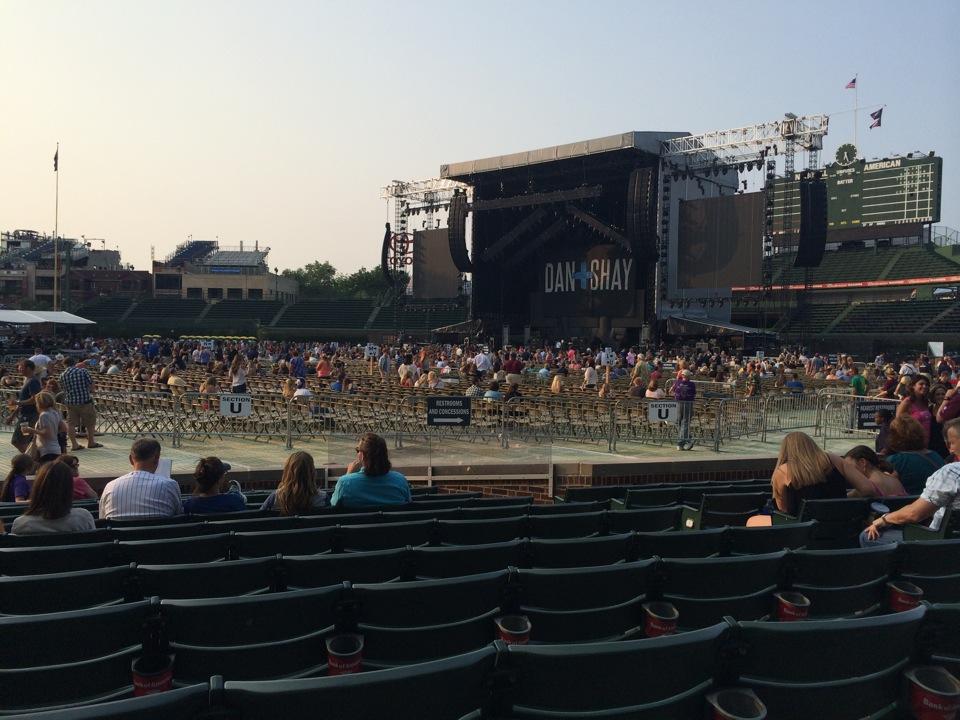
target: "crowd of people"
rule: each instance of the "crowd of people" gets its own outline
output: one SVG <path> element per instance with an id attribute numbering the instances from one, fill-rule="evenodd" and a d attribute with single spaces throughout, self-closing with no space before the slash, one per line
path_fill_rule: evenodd
<path id="1" fill-rule="evenodd" d="M 178 481 L 159 472 L 162 447 L 156 440 L 141 438 L 133 442 L 129 455 L 131 471 L 108 482 L 99 496 L 79 475 L 79 462 L 75 456 L 65 455 L 37 463 L 29 455 L 19 454 L 12 459 L 11 468 L 0 489 L 0 502 L 26 503 L 28 507 L 13 522 L 10 532 L 21 535 L 91 531 L 95 529 L 94 517 L 85 507 L 73 507 L 74 500 L 89 499 L 98 500 L 98 517 L 107 520 L 138 520 L 186 515 L 197 516 L 244 511 L 248 506 L 240 484 L 227 478 L 231 465 L 216 456 L 201 458 L 194 469 L 192 494 L 184 499 Z M 258 509 L 290 516 L 308 513 L 327 507 L 354 509 L 408 504 L 412 499 L 407 477 L 392 468 L 385 439 L 373 433 L 366 433 L 358 439 L 355 457 L 330 493 L 318 486 L 314 458 L 305 451 L 295 451 L 288 456 L 276 487 Z"/>

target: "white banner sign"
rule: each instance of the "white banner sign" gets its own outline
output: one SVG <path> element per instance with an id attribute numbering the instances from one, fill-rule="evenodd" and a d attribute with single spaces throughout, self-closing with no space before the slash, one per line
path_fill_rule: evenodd
<path id="1" fill-rule="evenodd" d="M 678 415 L 677 401 L 656 401 L 648 403 L 648 421 L 655 423 L 661 423 L 676 424 Z"/>
<path id="2" fill-rule="evenodd" d="M 250 395 L 246 394 L 220 394 L 220 414 L 224 417 L 249 417 L 252 413 L 252 399 Z"/>

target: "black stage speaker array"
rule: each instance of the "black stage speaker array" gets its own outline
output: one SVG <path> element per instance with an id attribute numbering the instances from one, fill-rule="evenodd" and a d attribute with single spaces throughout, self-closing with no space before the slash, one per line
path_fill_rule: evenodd
<path id="1" fill-rule="evenodd" d="M 633 170 L 629 178 L 626 211 L 626 227 L 627 235 L 634 248 L 634 253 L 641 259 L 657 259 L 656 242 L 656 228 L 657 206 L 655 172 L 653 168 L 638 168 Z"/>
<path id="2" fill-rule="evenodd" d="M 468 254 L 466 243 L 466 221 L 468 210 L 466 193 L 456 192 L 451 199 L 448 215 L 448 239 L 451 257 L 458 270 L 464 273 L 473 272 L 473 266 Z"/>
<path id="3" fill-rule="evenodd" d="M 825 181 L 820 180 L 804 180 L 799 182 L 800 198 L 800 232 L 798 250 L 793 267 L 818 267 L 821 263 L 825 250 L 827 231 L 827 193 Z"/>

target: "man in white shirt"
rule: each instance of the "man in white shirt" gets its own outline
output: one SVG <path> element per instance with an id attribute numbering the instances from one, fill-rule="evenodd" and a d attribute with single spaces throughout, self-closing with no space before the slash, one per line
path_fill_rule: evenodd
<path id="1" fill-rule="evenodd" d="M 47 372 L 47 367 L 52 361 L 50 357 L 42 352 L 39 348 L 35 350 L 35 354 L 29 358 L 33 362 L 36 369 L 35 372 L 35 376 L 42 381 L 46 378 Z"/>
<path id="2" fill-rule="evenodd" d="M 491 369 L 492 365 L 489 356 L 482 351 L 477 353 L 474 359 L 474 362 L 477 372 L 482 375 Z"/>
<path id="3" fill-rule="evenodd" d="M 179 484 L 173 479 L 156 474 L 160 459 L 161 447 L 157 441 L 149 439 L 138 439 L 133 443 L 129 457 L 133 471 L 108 483 L 99 499 L 99 517 L 109 519 L 127 519 L 165 517 L 183 514 Z"/>

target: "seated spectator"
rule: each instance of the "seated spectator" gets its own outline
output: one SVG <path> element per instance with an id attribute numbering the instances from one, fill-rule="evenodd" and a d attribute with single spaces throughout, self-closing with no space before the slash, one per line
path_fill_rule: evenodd
<path id="1" fill-rule="evenodd" d="M 551 383 L 550 390 L 551 394 L 557 395 L 562 394 L 563 388 L 563 376 L 565 373 L 558 372 L 556 375 L 555 374 Z"/>
<path id="2" fill-rule="evenodd" d="M 24 535 L 91 531 L 95 529 L 94 518 L 87 509 L 72 507 L 73 497 L 73 474 L 68 466 L 60 462 L 50 462 L 40 468 L 35 479 L 29 506 L 22 515 L 14 520 L 11 530 L 13 534 Z"/>
<path id="3" fill-rule="evenodd" d="M 519 387 L 519 383 L 512 383 L 509 387 L 503 399 L 508 400 L 522 397 Z"/>
<path id="4" fill-rule="evenodd" d="M 537 377 L 539 381 L 544 382 L 550 379 L 551 372 L 549 364 L 544 363 L 543 367 L 540 368 L 537 373 Z"/>
<path id="5" fill-rule="evenodd" d="M 785 383 L 784 387 L 790 391 L 792 395 L 802 395 L 804 391 L 804 386 L 797 373 L 792 373 L 790 380 Z"/>
<path id="6" fill-rule="evenodd" d="M 398 472 L 393 470 L 388 457 L 387 446 L 383 438 L 373 433 L 366 433 L 360 439 L 356 449 L 357 459 L 347 467 L 347 473 L 339 478 L 331 502 L 334 506 L 354 508 L 388 505 L 401 505 L 411 502 L 411 492 L 406 478 Z"/>
<path id="7" fill-rule="evenodd" d="M 470 375 L 470 386 L 465 393 L 466 396 L 476 398 L 483 397 L 484 392 L 480 385 L 481 380 L 479 374 Z"/>
<path id="8" fill-rule="evenodd" d="M 84 479 L 80 477 L 79 466 L 79 460 L 76 456 L 68 454 L 63 454 L 58 459 L 58 461 L 68 466 L 71 470 L 73 477 L 73 500 L 90 499 L 95 500 L 99 498 L 98 494 Z"/>
<path id="9" fill-rule="evenodd" d="M 851 487 L 864 497 L 872 497 L 876 495 L 875 489 L 857 468 L 854 460 L 825 452 L 816 445 L 815 441 L 803 432 L 791 432 L 785 436 L 781 444 L 777 462 L 771 481 L 774 500 L 779 511 L 796 516 L 804 499 L 844 498 Z"/>
<path id="10" fill-rule="evenodd" d="M 634 376 L 631 382 L 628 392 L 628 396 L 632 398 L 641 398 L 645 396 L 645 390 L 642 377 L 638 376 Z"/>
<path id="11" fill-rule="evenodd" d="M 326 492 L 318 489 L 316 481 L 316 474 L 313 456 L 303 451 L 296 451 L 291 454 L 286 461 L 278 487 L 265 499 L 260 510 L 277 510 L 281 515 L 290 516 L 306 513 L 328 505 L 328 497 Z"/>
<path id="12" fill-rule="evenodd" d="M 339 393 L 344 391 L 344 383 L 346 376 L 345 372 L 340 372 L 334 381 L 330 384 L 330 391 Z"/>
<path id="13" fill-rule="evenodd" d="M 179 515 L 183 513 L 179 484 L 173 479 L 156 474 L 160 459 L 161 445 L 155 440 L 143 438 L 133 442 L 129 458 L 133 471 L 109 482 L 105 487 L 99 503 L 99 517 L 103 519 L 131 519 L 165 517 Z"/>
<path id="14" fill-rule="evenodd" d="M 896 471 L 907 493 L 913 495 L 921 493 L 929 476 L 943 465 L 943 461 L 938 454 L 926 448 L 927 441 L 923 426 L 915 419 L 909 415 L 899 415 L 890 422 L 886 448 L 887 454 L 886 459 Z"/>
<path id="15" fill-rule="evenodd" d="M 482 397 L 486 400 L 495 401 L 502 400 L 503 396 L 500 390 L 500 383 L 497 381 L 491 381 L 489 388 Z"/>
<path id="16" fill-rule="evenodd" d="M 598 394 L 599 399 L 611 399 L 613 396 L 613 392 L 611 386 L 609 382 L 603 382 L 600 387 Z"/>
<path id="17" fill-rule="evenodd" d="M 217 394 L 221 393 L 219 381 L 214 375 L 208 375 L 199 387 L 199 392 L 202 394 Z"/>
<path id="18" fill-rule="evenodd" d="M 905 496 L 907 493 L 897 476 L 894 468 L 881 458 L 870 448 L 864 445 L 854 447 L 843 457 L 852 459 L 860 471 L 874 487 L 874 495 L 880 497 L 886 497 Z M 849 493 L 850 496 L 859 496 L 859 491 L 854 490 Z"/>
<path id="19" fill-rule="evenodd" d="M 225 492 L 223 487 L 225 475 L 231 468 L 230 464 L 222 461 L 217 457 L 212 456 L 200 459 L 195 469 L 194 478 L 196 485 L 192 496 L 183 501 L 184 514 L 204 514 L 242 511 L 246 509 L 246 498 L 234 486 Z"/>
<path id="20" fill-rule="evenodd" d="M 645 390 L 644 397 L 648 399 L 663 399 L 665 396 L 665 392 L 658 387 L 658 380 L 655 378 L 651 378 Z"/>
<path id="21" fill-rule="evenodd" d="M 4 481 L 3 486 L 0 490 L 0 502 L 9 502 L 25 503 L 29 500 L 31 485 L 26 476 L 33 471 L 35 464 L 33 458 L 26 454 L 17 454 L 11 460 L 11 468 Z"/>
<path id="22" fill-rule="evenodd" d="M 940 468 L 928 477 L 920 497 L 916 501 L 893 512 L 883 514 L 864 530 L 860 537 L 860 543 L 863 547 L 900 542 L 903 538 L 902 525 L 923 522 L 930 519 L 930 529 L 939 530 L 947 508 L 951 507 L 954 513 L 960 512 L 960 463 L 951 463 Z M 946 441 L 949 451 L 954 455 L 960 454 L 960 418 L 947 422 L 944 428 Z"/>

